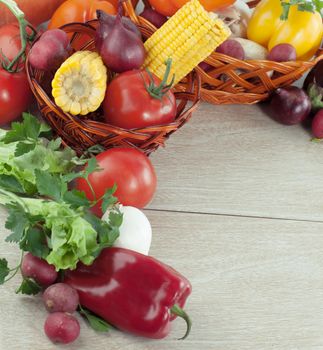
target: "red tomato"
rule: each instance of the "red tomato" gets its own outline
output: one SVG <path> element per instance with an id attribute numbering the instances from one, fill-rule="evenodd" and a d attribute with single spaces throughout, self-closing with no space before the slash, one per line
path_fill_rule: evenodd
<path id="1" fill-rule="evenodd" d="M 90 184 L 93 188 L 96 197 L 95 199 L 87 183 L 84 179 L 78 179 L 76 183 L 76 188 L 81 191 L 84 191 L 88 199 L 92 200 L 97 199 L 103 196 L 107 189 L 112 188 L 116 183 L 117 187 L 115 195 L 121 204 L 128 206 L 133 206 L 139 208 L 145 207 L 151 200 L 156 190 L 157 178 L 153 167 L 148 157 L 138 150 L 130 148 L 114 148 L 106 151 L 96 156 L 98 166 L 103 170 L 92 173 L 89 177 Z M 101 201 L 93 208 L 93 212 L 98 216 L 102 216 L 101 205 Z"/>
<path id="2" fill-rule="evenodd" d="M 2 58 L 7 57 L 10 61 L 14 59 L 17 55 L 19 52 L 21 48 L 20 31 L 19 27 L 17 24 L 11 23 L 13 24 L 8 24 L 1 27 L 0 28 L 0 57 Z"/>
<path id="3" fill-rule="evenodd" d="M 50 19 L 50 18 L 55 10 L 64 0 L 15 0 L 20 9 L 24 12 L 27 20 L 35 26 Z M 8 8 L 8 7 L 1 3 L 0 4 L 0 25 L 12 22 L 16 22 L 17 20 Z"/>
<path id="4" fill-rule="evenodd" d="M 0 125 L 3 125 L 12 121 L 18 118 L 22 113 L 22 112 L 26 111 L 32 100 L 32 93 L 28 82 L 26 73 L 22 72 L 14 73 L 10 73 L 4 70 L 5 69 L 0 69 Z"/>
<path id="5" fill-rule="evenodd" d="M 141 70 L 133 70 L 118 75 L 111 83 L 108 87 L 103 105 L 105 120 L 110 124 L 127 129 L 141 128 L 149 126 L 167 124 L 174 121 L 177 110 L 175 96 L 170 90 L 160 99 L 151 96 L 146 88 L 150 83 L 148 72 Z M 158 86 L 161 81 L 154 75 L 154 85 Z"/>
<path id="6" fill-rule="evenodd" d="M 7 58 L 11 61 L 16 57 L 19 52 L 21 48 L 20 32 L 19 25 L 14 23 L 10 23 L 12 24 L 7 24 L 0 27 L 0 61 L 5 61 L 5 58 Z M 23 68 L 24 63 L 21 61 L 20 68 Z M 29 44 L 27 50 L 27 52 L 29 48 Z"/>

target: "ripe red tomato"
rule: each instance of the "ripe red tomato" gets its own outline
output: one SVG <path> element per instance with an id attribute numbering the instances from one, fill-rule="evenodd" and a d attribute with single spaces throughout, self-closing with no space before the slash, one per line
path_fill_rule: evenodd
<path id="1" fill-rule="evenodd" d="M 6 61 L 5 58 L 9 59 L 11 62 L 15 58 L 21 49 L 20 30 L 18 24 L 13 23 L 7 24 L 0 27 L 0 61 Z M 23 61 L 20 66 L 23 67 Z M 27 49 L 28 51 L 28 46 Z"/>
<path id="2" fill-rule="evenodd" d="M 102 170 L 90 174 L 89 179 L 90 183 L 93 188 L 96 198 L 94 198 L 87 182 L 83 179 L 76 180 L 76 188 L 81 191 L 84 191 L 88 199 L 92 200 L 97 199 L 103 196 L 107 189 L 112 188 L 116 183 L 117 187 L 115 195 L 121 204 L 128 206 L 133 206 L 139 208 L 145 207 L 151 200 L 156 190 L 157 178 L 153 167 L 148 157 L 138 150 L 130 148 L 114 148 L 106 151 L 96 156 L 98 165 Z M 93 208 L 93 212 L 98 216 L 102 216 L 101 205 L 101 201 Z"/>
<path id="3" fill-rule="evenodd" d="M 48 0 L 44 1 L 38 0 L 15 0 L 20 9 L 24 12 L 26 19 L 35 26 L 48 20 L 52 15 L 54 11 L 64 0 Z M 7 23 L 16 22 L 17 20 L 8 7 L 1 3 L 0 6 L 0 26 Z"/>
<path id="4" fill-rule="evenodd" d="M 6 124 L 18 118 L 22 113 L 22 112 L 26 111 L 32 100 L 32 93 L 28 81 L 27 76 L 25 72 L 10 73 L 1 68 L 0 69 L 0 125 Z"/>
<path id="5" fill-rule="evenodd" d="M 167 124 L 174 121 L 177 110 L 175 96 L 170 90 L 160 99 L 151 96 L 146 88 L 150 83 L 149 74 L 143 70 L 133 70 L 118 75 L 111 83 L 108 87 L 103 105 L 105 119 L 107 123 L 126 129 L 142 128 L 150 126 Z M 160 79 L 153 75 L 154 84 L 157 86 L 161 83 Z"/>

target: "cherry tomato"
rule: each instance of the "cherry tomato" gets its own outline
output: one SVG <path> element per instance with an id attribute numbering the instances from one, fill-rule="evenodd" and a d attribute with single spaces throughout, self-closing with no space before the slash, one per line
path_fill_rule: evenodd
<path id="1" fill-rule="evenodd" d="M 189 1 L 190 0 L 148 0 L 152 7 L 158 12 L 166 16 L 170 16 L 174 15 L 176 11 Z M 231 5 L 236 1 L 234 0 L 200 0 L 201 3 L 207 11 L 212 11 L 224 8 Z"/>
<path id="2" fill-rule="evenodd" d="M 105 99 L 103 103 L 104 115 L 107 123 L 127 129 L 141 128 L 149 126 L 167 124 L 174 121 L 177 110 L 175 96 L 170 90 L 160 99 L 151 96 L 147 90 L 146 86 L 150 85 L 150 79 L 148 73 L 142 70 L 134 70 L 120 74 L 112 81 L 107 90 Z M 160 79 L 153 75 L 154 84 L 157 86 L 161 83 Z"/>
<path id="3" fill-rule="evenodd" d="M 12 121 L 18 118 L 22 113 L 22 112 L 26 111 L 32 100 L 32 93 L 28 81 L 27 76 L 25 72 L 10 73 L 1 68 L 0 71 L 0 125 L 3 125 Z"/>
<path id="4" fill-rule="evenodd" d="M 120 203 L 126 206 L 133 206 L 139 208 L 145 207 L 151 200 L 156 190 L 157 180 L 154 169 L 148 157 L 138 150 L 131 148 L 114 148 L 106 151 L 96 156 L 98 165 L 102 170 L 90 174 L 89 181 L 95 194 L 95 199 L 87 182 L 83 179 L 76 180 L 76 188 L 81 191 L 84 191 L 88 199 L 92 200 L 97 199 L 103 196 L 107 189 L 112 188 L 116 183 L 117 187 L 115 194 Z M 101 201 L 93 208 L 93 212 L 98 216 L 102 216 L 101 205 Z"/>
<path id="5" fill-rule="evenodd" d="M 96 14 L 96 10 L 100 9 L 110 14 L 116 14 L 116 9 L 109 1 L 101 0 L 67 0 L 57 9 L 51 19 L 49 25 L 49 29 L 58 28 L 68 23 L 77 22 L 85 22 L 97 18 Z"/>

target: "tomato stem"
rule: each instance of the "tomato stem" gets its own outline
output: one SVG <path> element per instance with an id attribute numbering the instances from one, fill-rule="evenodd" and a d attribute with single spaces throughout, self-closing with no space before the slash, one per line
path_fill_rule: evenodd
<path id="1" fill-rule="evenodd" d="M 2 67 L 9 72 L 16 72 L 18 69 L 18 64 L 20 60 L 24 57 L 28 41 L 33 39 L 36 33 L 35 29 L 33 28 L 25 18 L 24 13 L 20 9 L 17 4 L 14 0 L 0 0 L 0 3 L 3 3 L 12 13 L 16 18 L 19 24 L 21 41 L 21 49 L 15 58 L 11 62 L 7 63 L 2 62 Z M 33 32 L 30 37 L 27 32 L 27 27 L 31 28 Z"/>
<path id="2" fill-rule="evenodd" d="M 150 80 L 148 86 L 146 83 L 144 79 L 143 79 L 145 87 L 148 93 L 154 98 L 161 100 L 166 93 L 171 89 L 174 83 L 175 78 L 174 74 L 171 81 L 168 85 L 167 83 L 171 70 L 172 60 L 173 59 L 169 58 L 168 59 L 165 63 L 166 64 L 166 68 L 165 73 L 163 79 L 160 84 L 160 85 L 157 86 L 154 81 L 154 79 L 152 74 L 147 68 L 146 71 Z"/>

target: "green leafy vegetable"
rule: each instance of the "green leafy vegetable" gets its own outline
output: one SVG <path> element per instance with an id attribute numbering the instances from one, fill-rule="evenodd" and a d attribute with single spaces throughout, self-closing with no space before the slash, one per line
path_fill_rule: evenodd
<path id="1" fill-rule="evenodd" d="M 80 312 L 87 320 L 92 329 L 98 332 L 106 332 L 110 331 L 113 327 L 101 318 L 86 310 L 81 307 L 80 308 Z"/>
<path id="2" fill-rule="evenodd" d="M 25 230 L 29 223 L 29 219 L 27 214 L 22 206 L 17 203 L 12 203 L 14 204 L 9 204 L 7 207 L 9 215 L 8 216 L 6 221 L 5 226 L 7 229 L 12 231 L 12 233 L 6 238 L 6 242 L 14 242 L 18 243 L 23 238 Z"/>
<path id="3" fill-rule="evenodd" d="M 66 174 L 73 170 L 76 165 L 84 165 L 86 161 L 78 158 L 73 150 L 67 147 L 62 150 L 60 148 L 61 144 L 61 140 L 50 141 L 42 136 L 46 134 L 50 130 L 47 125 L 39 122 L 38 119 L 28 114 L 24 114 L 24 119 L 22 123 L 16 122 L 12 124 L 12 129 L 8 131 L 0 129 L 0 176 L 4 175 L 15 179 L 20 185 L 16 190 L 11 186 L 10 190 L 16 193 L 24 192 L 30 195 L 37 194 L 35 170 L 45 171 L 50 174 Z"/>
<path id="4" fill-rule="evenodd" d="M 119 228 L 122 222 L 122 215 L 115 205 L 117 200 L 113 195 L 117 187 L 107 191 L 102 199 L 105 207 L 110 209 L 110 222 L 108 223 L 96 217 L 90 212 L 90 208 L 95 205 L 97 201 L 90 202 L 84 193 L 74 189 L 69 190 L 69 183 L 79 176 L 87 180 L 92 172 L 100 170 L 95 157 L 88 160 L 78 158 L 73 150 L 68 147 L 61 149 L 61 139 L 49 140 L 43 137 L 51 130 L 30 114 L 24 114 L 23 123 L 13 123 L 11 130 L 7 131 L 0 129 L 0 204 L 5 205 L 8 210 L 8 216 L 5 227 L 12 232 L 5 241 L 17 243 L 22 251 L 28 252 L 47 261 L 55 266 L 56 270 L 75 269 L 79 261 L 89 266 L 103 249 L 112 246 L 119 235 Z M 24 279 L 17 292 L 28 294 L 36 294 L 39 290 L 39 286 L 33 280 Z M 10 279 L 19 271 L 20 264 L 14 270 L 9 269 L 6 260 L 2 259 L 0 263 L 0 284 L 4 282 L 10 271 L 14 271 Z M 75 170 L 76 166 L 87 163 L 87 167 L 79 172 Z"/>
<path id="5" fill-rule="evenodd" d="M 68 203 L 73 207 L 76 208 L 81 206 L 86 207 L 90 207 L 91 203 L 87 198 L 84 192 L 73 189 L 74 190 L 69 191 L 64 194 L 64 201 Z"/>
<path id="6" fill-rule="evenodd" d="M 40 122 L 38 119 L 27 113 L 23 113 L 23 122 L 15 122 L 11 124 L 11 130 L 7 132 L 3 139 L 2 139 L 4 143 L 10 143 L 20 141 L 33 141 L 37 142 L 38 138 L 44 133 L 51 131 L 50 127 L 45 124 Z"/>
<path id="7" fill-rule="evenodd" d="M 43 171 L 38 169 L 35 171 L 36 179 L 36 184 L 39 194 L 45 196 L 49 197 L 57 201 L 61 201 L 63 196 L 67 191 L 67 184 L 59 175 L 55 174 L 51 174 L 45 171 Z"/>
<path id="8" fill-rule="evenodd" d="M 4 283 L 5 281 L 5 279 L 8 275 L 10 271 L 9 266 L 8 268 L 8 263 L 6 259 L 0 259 L 0 285 Z"/>
<path id="9" fill-rule="evenodd" d="M 19 193 L 24 193 L 24 189 L 23 188 L 17 179 L 12 175 L 6 175 L 2 174 L 1 176 L 0 174 L 0 187 L 1 187 L 12 192 Z"/>
<path id="10" fill-rule="evenodd" d="M 49 250 L 46 239 L 46 236 L 43 230 L 39 229 L 35 227 L 29 227 L 25 232 L 25 233 L 22 240 L 21 240 L 19 245 L 21 250 L 30 252 L 31 254 L 40 258 L 45 258 L 49 255 Z"/>
<path id="11" fill-rule="evenodd" d="M 40 285 L 36 283 L 33 279 L 29 278 L 24 278 L 21 284 L 16 291 L 16 294 L 23 293 L 21 294 L 30 295 L 34 295 L 38 294 L 41 290 L 42 289 Z"/>

